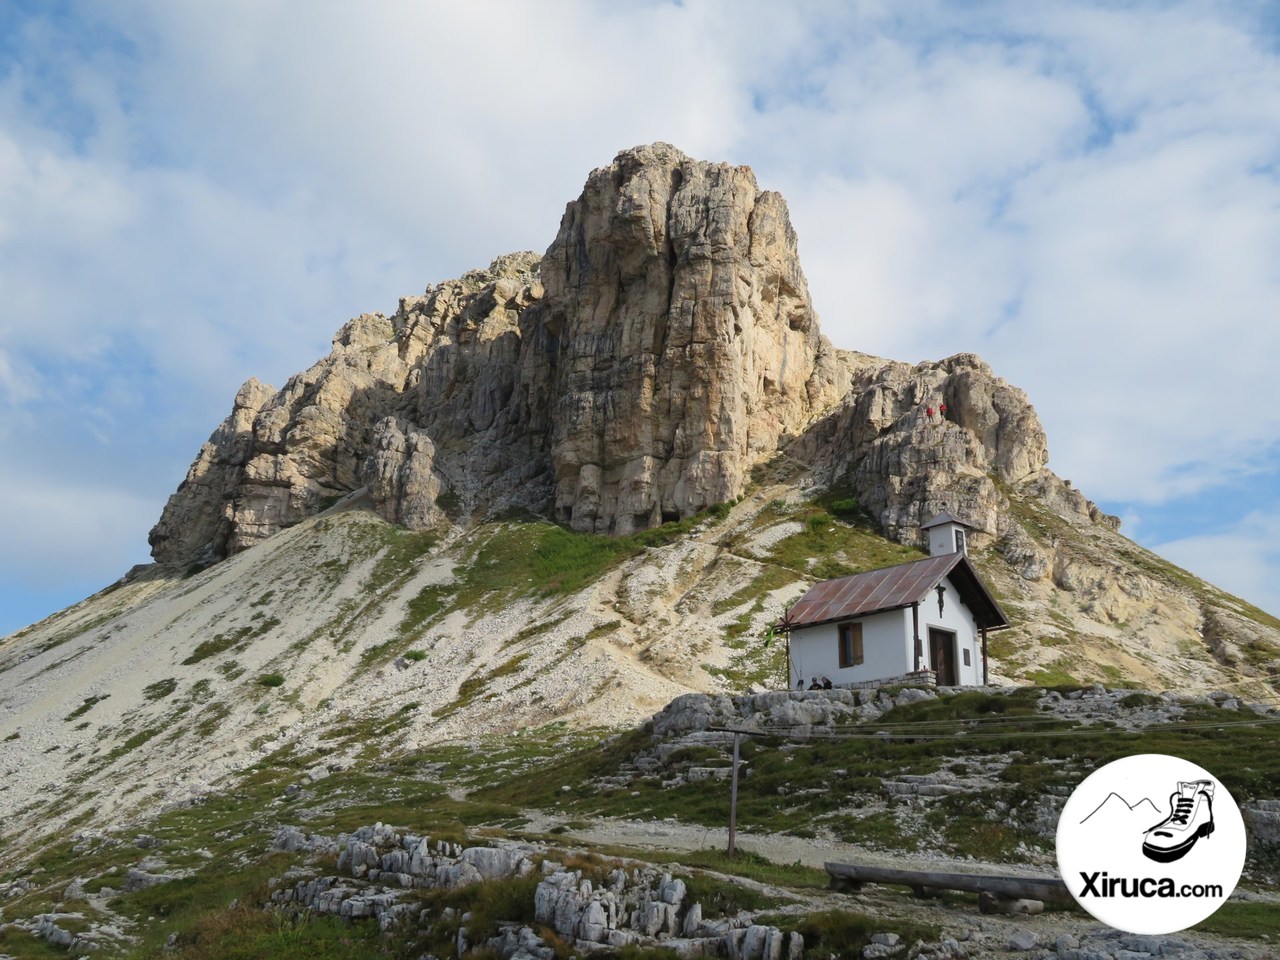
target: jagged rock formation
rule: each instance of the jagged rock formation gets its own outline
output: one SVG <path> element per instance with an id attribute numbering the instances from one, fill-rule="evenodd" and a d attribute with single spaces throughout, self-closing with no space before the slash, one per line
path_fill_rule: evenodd
<path id="1" fill-rule="evenodd" d="M 421 529 L 441 519 L 441 501 L 459 506 L 458 516 L 515 506 L 549 514 L 579 530 L 620 534 L 682 517 L 741 494 L 748 470 L 835 402 L 848 389 L 848 374 L 817 328 L 783 199 L 759 190 L 749 168 L 699 162 L 664 144 L 630 150 L 590 176 L 581 197 L 568 205 L 559 233 L 545 255 L 516 254 L 403 301 L 393 318 L 366 314 L 349 322 L 335 338 L 331 354 L 272 396 L 253 380 L 241 390 L 231 417 L 210 438 L 150 536 L 154 557 L 163 562 L 189 563 L 224 558 L 299 520 L 366 483 L 377 511 L 390 520 Z"/>
<path id="2" fill-rule="evenodd" d="M 467 525 L 508 508 L 521 508 L 583 531 L 619 534 L 677 519 L 744 494 L 752 468 L 783 452 L 806 472 L 801 483 L 845 488 L 890 539 L 915 546 L 921 522 L 946 509 L 974 525 L 974 549 L 994 548 L 1003 563 L 993 576 L 1020 601 L 1014 613 L 1037 629 L 1053 622 L 1067 640 L 1094 645 L 1115 639 L 1119 623 L 1151 650 L 1163 650 L 1162 633 L 1196 634 L 1226 667 L 1260 668 L 1274 658 L 1274 627 L 1223 595 L 1194 589 L 1117 534 L 1119 523 L 1049 470 L 1046 435 L 1025 393 L 1001 380 L 973 353 L 912 365 L 833 349 L 819 332 L 783 199 L 759 188 L 749 168 L 694 161 L 670 146 L 658 144 L 628 150 L 590 176 L 545 254 L 517 253 L 401 301 L 393 317 L 367 313 L 349 322 L 334 339 L 332 353 L 275 393 L 252 379 L 239 391 L 231 414 L 207 442 L 150 536 L 155 558 L 169 564 L 206 565 L 261 541 L 363 487 L 380 517 L 412 529 Z M 1066 594 L 1080 621 L 1064 626 L 1047 612 Z M 1157 684 L 1156 670 L 1126 660 L 1124 669 Z"/>
<path id="3" fill-rule="evenodd" d="M 248 547 L 365 485 L 380 516 L 416 530 L 518 506 L 588 532 L 624 533 L 682 517 L 743 494 L 750 468 L 786 448 L 825 482 L 844 481 L 892 539 L 914 544 L 920 523 L 944 508 L 960 515 L 1006 546 L 1009 560 L 1038 578 L 1053 564 L 1010 520 L 1003 486 L 1033 483 L 1056 511 L 1115 524 L 1047 470 L 1046 435 L 1024 393 L 1002 381 L 972 353 L 914 366 L 836 350 L 819 334 L 783 198 L 759 189 L 749 168 L 694 161 L 666 144 L 630 149 L 591 175 L 545 255 L 515 254 L 401 301 L 395 315 L 362 314 L 338 332 L 330 355 L 274 393 L 254 380 L 242 387 L 229 418 L 209 439 L 150 536 L 154 555 L 160 562 L 206 564 Z"/>
<path id="4" fill-rule="evenodd" d="M 273 394 L 254 380 L 241 389 L 231 416 L 211 437 L 150 536 L 157 560 L 187 564 L 220 559 L 297 522 L 364 484 L 378 514 L 415 529 L 515 506 L 553 517 L 579 530 L 621 534 L 681 517 L 742 494 L 750 468 L 787 446 L 829 481 L 844 478 L 892 538 L 914 543 L 920 522 L 947 508 L 996 537 L 1011 533 L 999 485 L 1038 479 L 1066 508 L 1099 520 L 1097 509 L 1048 474 L 1045 434 L 1028 400 L 970 353 L 916 367 L 834 350 L 819 333 L 784 202 L 778 194 L 759 191 L 749 168 L 694 161 L 664 144 L 623 151 L 611 166 L 593 171 L 544 257 L 520 253 L 401 301 L 395 316 L 362 315 L 340 330 L 329 356 Z M 1028 550 L 1014 530 L 1012 550 Z"/>
<path id="5" fill-rule="evenodd" d="M 1007 501 L 999 487 L 1041 479 L 1055 489 L 1062 484 L 1046 470 L 1048 455 L 1045 433 L 1024 392 L 996 377 L 985 362 L 974 354 L 959 354 L 941 361 L 915 365 L 881 361 L 863 368 L 846 400 L 803 438 L 792 452 L 814 464 L 828 481 L 843 478 L 891 538 L 916 543 L 920 524 L 947 509 L 991 535 L 1003 530 Z M 1072 500 L 1068 507 L 1100 519 L 1096 506 Z"/>

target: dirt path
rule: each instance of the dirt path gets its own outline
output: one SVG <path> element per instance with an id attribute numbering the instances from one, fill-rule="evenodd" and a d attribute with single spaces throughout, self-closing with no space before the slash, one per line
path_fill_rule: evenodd
<path id="1" fill-rule="evenodd" d="M 758 834 L 739 831 L 737 837 L 738 848 L 756 853 L 776 863 L 785 864 L 795 863 L 820 869 L 828 862 L 855 863 L 861 865 L 980 874 L 1050 877 L 1054 871 L 1042 867 L 989 863 L 967 859 L 959 860 L 924 854 L 875 852 L 860 846 L 816 838 L 810 839 L 774 834 Z M 621 846 L 673 852 L 714 848 L 727 849 L 728 828 L 710 828 L 668 820 L 642 821 L 604 818 L 592 820 L 569 820 L 573 825 L 562 835 L 592 844 Z M 542 811 L 526 810 L 522 815 L 530 819 L 529 832 L 544 833 L 567 824 L 565 820 L 549 816 Z"/>

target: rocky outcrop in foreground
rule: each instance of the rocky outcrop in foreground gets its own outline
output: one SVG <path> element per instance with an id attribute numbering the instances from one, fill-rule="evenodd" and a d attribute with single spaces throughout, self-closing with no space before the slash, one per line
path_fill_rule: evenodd
<path id="1" fill-rule="evenodd" d="M 338 875 L 295 880 L 290 886 L 276 880 L 272 902 L 283 907 L 351 918 L 376 918 L 384 931 L 403 925 L 430 933 L 434 924 L 452 929 L 458 957 L 474 944 L 465 925 L 470 915 L 436 914 L 403 894 L 412 889 L 448 889 L 539 874 L 534 895 L 535 920 L 583 950 L 663 945 L 686 957 L 728 956 L 740 960 L 799 960 L 803 953 L 803 937 L 752 923 L 748 917 L 704 918 L 701 904 L 688 901 L 685 881 L 646 865 L 612 869 L 605 879 L 594 881 L 543 856 L 547 851 L 534 845 L 505 843 L 473 848 L 399 832 L 380 823 L 334 839 L 310 835 L 290 826 L 279 829 L 274 840 L 277 849 L 337 856 Z M 549 960 L 555 953 L 529 927 L 511 924 L 487 943 L 505 960 Z"/>

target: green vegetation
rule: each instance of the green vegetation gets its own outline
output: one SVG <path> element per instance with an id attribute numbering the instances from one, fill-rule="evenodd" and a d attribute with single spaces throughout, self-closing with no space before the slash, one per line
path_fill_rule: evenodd
<path id="1" fill-rule="evenodd" d="M 1055 660 L 1043 669 L 1028 673 L 1026 677 L 1028 681 L 1042 687 L 1069 686 L 1079 685 L 1079 681 Z"/>
<path id="2" fill-rule="evenodd" d="M 595 625 L 586 633 L 582 639 L 586 641 L 599 638 L 613 633 L 621 627 L 621 621 L 614 619 Z"/>
<path id="3" fill-rule="evenodd" d="M 412 631 L 435 615 L 446 601 L 459 608 L 500 603 L 516 596 L 531 595 L 545 597 L 574 593 L 597 579 L 617 563 L 649 549 L 675 543 L 699 524 L 724 519 L 731 505 L 721 504 L 685 519 L 619 537 L 575 532 L 533 516 L 513 517 L 492 527 L 475 551 L 472 561 L 459 571 L 460 577 L 453 584 L 427 586 L 415 600 L 401 630 Z"/>
<path id="4" fill-rule="evenodd" d="M 529 655 L 525 653 L 513 657 L 487 673 L 470 677 L 464 680 L 453 703 L 437 712 L 437 720 L 470 704 L 492 683 L 496 680 L 517 674 Z"/>
<path id="5" fill-rule="evenodd" d="M 106 755 L 103 766 L 109 765 L 116 760 L 144 744 L 166 730 L 168 728 L 161 726 L 146 728 L 133 734 Z"/>
<path id="6" fill-rule="evenodd" d="M 199 719 L 194 728 L 196 735 L 203 739 L 210 737 L 219 730 L 223 722 L 230 712 L 229 707 L 219 701 L 211 704 L 199 715 Z"/>
<path id="7" fill-rule="evenodd" d="M 443 610 L 454 593 L 448 586 L 428 585 L 409 601 L 407 614 L 400 627 L 401 634 L 412 633 Z"/>
<path id="8" fill-rule="evenodd" d="M 1065 795 L 1091 770 L 1120 757 L 1147 752 L 1178 755 L 1214 771 L 1238 800 L 1273 796 L 1280 779 L 1280 756 L 1272 727 L 1217 727 L 1217 723 L 1237 723 L 1240 714 L 1206 707 L 1183 722 L 1132 732 L 1108 726 L 1079 727 L 1067 720 L 1047 718 L 1037 707 L 1041 691 L 1028 688 L 1009 695 L 972 691 L 900 706 L 860 728 L 868 738 L 819 740 L 796 743 L 765 737 L 744 738 L 737 818 L 742 829 L 797 833 L 801 829 L 885 850 L 912 850 L 921 840 L 918 821 L 904 815 L 922 816 L 931 842 L 953 853 L 997 860 L 1011 856 L 1021 845 L 1046 849 L 1049 842 L 1035 829 L 1045 794 Z M 723 826 L 728 820 L 728 785 L 705 781 L 662 785 L 687 767 L 721 765 L 728 761 L 728 748 L 721 750 L 718 763 L 705 747 L 673 754 L 661 774 L 646 775 L 634 768 L 634 758 L 652 750 L 651 738 L 638 731 L 547 760 L 537 778 L 520 778 L 476 790 L 474 797 L 517 807 L 555 809 L 576 817 L 615 816 Z M 918 804 L 887 795 L 882 783 L 907 775 L 929 774 L 959 765 L 959 770 L 992 769 L 988 786 Z M 936 739 L 887 739 L 874 736 L 877 730 L 901 736 L 909 730 L 943 735 Z M 575 784 L 572 793 L 561 793 L 560 784 Z M 977 728 L 983 736 L 970 738 L 963 733 Z"/>
<path id="9" fill-rule="evenodd" d="M 407 650 L 404 654 L 405 659 L 410 661 L 419 662 L 425 660 L 428 655 L 424 650 Z"/>
<path id="10" fill-rule="evenodd" d="M 104 694 L 102 695 L 95 695 L 85 698 L 82 704 L 76 708 L 63 718 L 64 721 L 69 722 L 77 719 L 84 715 L 98 703 L 108 698 L 111 694 Z"/>
<path id="11" fill-rule="evenodd" d="M 463 606 L 472 606 L 487 594 L 498 600 L 519 595 L 555 596 L 576 592 L 595 580 L 617 563 L 641 553 L 646 549 L 675 543 L 701 523 L 722 519 L 728 514 L 729 504 L 721 504 L 687 518 L 620 537 L 575 532 L 542 520 L 513 521 L 499 526 L 479 549 L 463 580 L 458 596 Z"/>
<path id="12" fill-rule="evenodd" d="M 414 532 L 398 527 L 387 526 L 378 528 L 385 545 L 367 584 L 369 591 L 376 592 L 390 584 L 402 580 L 416 572 L 417 561 L 431 552 L 439 541 L 439 535 L 432 531 Z"/>
<path id="13" fill-rule="evenodd" d="M 740 884 L 703 874 L 699 874 L 685 879 L 689 901 L 702 903 L 704 914 L 708 916 L 733 915 L 743 910 L 756 911 L 766 909 L 775 903 L 776 899 Z"/>
<path id="14" fill-rule="evenodd" d="M 797 508 L 789 508 L 784 504 L 771 505 L 770 509 L 777 519 L 791 519 L 804 524 L 804 530 L 783 539 L 774 546 L 768 557 L 771 562 L 809 578 L 825 580 L 919 559 L 924 555 L 922 550 L 886 540 L 875 522 L 846 490 L 834 487 L 818 498 Z"/>
<path id="15" fill-rule="evenodd" d="M 1195 930 L 1227 936 L 1246 938 L 1261 938 L 1274 939 L 1280 936 L 1280 913 L 1271 902 L 1242 902 L 1230 901 L 1222 905 L 1213 915 L 1196 925 Z"/>
<path id="16" fill-rule="evenodd" d="M 177 680 L 172 678 L 167 678 L 148 685 L 144 687 L 143 694 L 148 701 L 155 701 L 166 698 L 172 694 L 177 688 Z"/>
<path id="17" fill-rule="evenodd" d="M 241 626 L 227 633 L 219 633 L 209 640 L 201 642 L 189 656 L 182 661 L 183 665 L 193 665 L 207 659 L 233 649 L 237 650 L 242 649 L 254 639 L 264 635 L 281 622 L 274 616 L 257 621 L 253 624 Z"/>
<path id="18" fill-rule="evenodd" d="M 281 674 L 277 673 L 267 673 L 259 676 L 256 681 L 257 684 L 264 687 L 273 688 L 279 687 L 283 685 L 285 681 L 285 677 Z"/>
<path id="19" fill-rule="evenodd" d="M 868 916 L 843 910 L 832 910 L 799 916 L 772 914 L 760 918 L 760 922 L 772 924 L 785 932 L 799 932 L 804 938 L 806 954 L 836 958 L 840 960 L 861 960 L 863 948 L 869 944 L 871 936 L 890 927 L 909 945 L 916 939 L 938 940 L 942 933 L 937 927 L 921 924 L 886 923 L 884 918 Z"/>
<path id="20" fill-rule="evenodd" d="M 453 890 L 433 890 L 423 895 L 422 902 L 437 917 L 447 908 L 453 908 L 454 918 L 448 921 L 440 920 L 433 924 L 430 934 L 416 940 L 414 957 L 423 952 L 449 957 L 460 927 L 464 926 L 460 915 L 470 912 L 470 920 L 465 924 L 468 938 L 472 943 L 481 942 L 496 935 L 501 921 L 534 925 L 534 892 L 541 877 L 535 874 L 528 877 L 494 881 Z"/>
<path id="21" fill-rule="evenodd" d="M 764 610 L 771 592 L 799 581 L 796 573 L 785 568 L 773 565 L 760 566 L 753 578 L 732 595 L 713 604 L 712 613 L 720 613 L 750 604 L 725 630 L 724 641 L 735 653 L 729 668 L 703 667 L 710 673 L 726 680 L 731 686 L 741 689 L 752 683 L 766 685 L 781 680 L 785 685 L 786 669 L 786 645 L 782 641 L 766 646 L 752 630 L 753 624 Z"/>
<path id="22" fill-rule="evenodd" d="M 649 775 L 632 761 L 655 753 L 652 735 L 640 729 L 601 742 L 596 732 L 570 734 L 562 724 L 471 745 L 443 745 L 400 756 L 374 745 L 378 760 L 314 782 L 302 775 L 328 755 L 282 749 L 246 770 L 230 792 L 211 795 L 202 804 L 166 812 L 139 828 L 162 839 L 164 859 L 190 877 L 112 898 L 109 906 L 130 921 L 128 932 L 142 939 L 124 953 L 136 957 L 445 956 L 466 911 L 472 944 L 497 931 L 500 920 L 532 924 L 533 889 L 538 876 L 453 890 L 409 893 L 436 917 L 448 906 L 455 915 L 386 939 L 372 922 L 346 923 L 264 907 L 268 880 L 299 866 L 309 874 L 332 872 L 332 861 L 269 851 L 275 825 L 289 822 L 330 836 L 378 821 L 415 833 L 466 844 L 487 836 L 520 837 L 522 807 L 534 806 L 569 821 L 558 831 L 571 835 L 598 813 L 724 826 L 729 788 L 723 780 L 663 787 L 662 782 L 690 766 L 724 766 L 728 751 L 707 742 L 668 753 L 662 770 Z M 763 736 L 744 741 L 739 826 L 848 840 L 887 850 L 908 850 L 916 842 L 989 859 L 1021 858 L 1020 846 L 1045 843 L 1031 828 L 1037 805 L 1050 793 L 1061 795 L 1090 770 L 1114 757 L 1143 752 L 1173 753 L 1210 767 L 1239 799 L 1274 795 L 1280 772 L 1273 727 L 1226 727 L 1242 714 L 1202 705 L 1184 722 L 1130 733 L 1048 719 L 1039 707 L 1042 690 L 1024 689 L 1007 695 L 975 690 L 900 706 L 859 732 L 942 732 L 943 738 L 784 741 Z M 665 853 L 599 846 L 586 853 L 569 837 L 571 847 L 551 847 L 546 855 L 598 882 L 626 856 L 672 865 L 710 916 L 764 910 L 786 898 L 733 881 L 739 877 L 796 891 L 825 889 L 826 872 L 797 864 L 776 864 L 753 853 L 706 849 Z M 62 884 L 78 875 L 91 892 L 114 886 L 143 853 L 127 842 L 64 840 L 43 843 L 32 861 L 0 871 L 0 882 L 26 875 L 34 888 L 5 902 L 6 919 L 52 911 Z M 907 943 L 941 935 L 922 918 L 948 908 L 944 903 L 911 920 L 838 911 L 802 913 L 794 906 L 756 919 L 805 936 L 807 952 L 857 958 L 872 932 L 894 931 Z M 1278 922 L 1268 904 L 1229 903 L 1199 929 L 1232 937 L 1275 937 Z M 985 785 L 946 797 L 904 799 L 887 793 L 885 781 L 943 769 Z M 16 958 L 46 956 L 44 944 L 10 928 L 0 948 Z M 487 683 L 520 670 L 518 655 L 467 688 L 467 696 L 482 697 Z M 378 728 L 406 722 L 419 705 L 411 703 L 376 721 Z M 1148 696 L 1134 693 L 1123 702 L 1129 709 L 1151 706 Z M 130 738 L 135 747 L 161 731 L 157 727 Z M 456 787 L 470 791 L 465 801 L 449 796 Z M 971 897 L 956 907 L 972 911 Z"/>
<path id="23" fill-rule="evenodd" d="M 383 953 L 383 942 L 375 923 L 352 924 L 335 917 L 317 917 L 280 910 L 265 910 L 245 904 L 204 914 L 187 928 L 171 950 L 142 956 L 161 956 L 182 960 L 254 960 L 264 957 L 282 960 L 362 960 Z"/>

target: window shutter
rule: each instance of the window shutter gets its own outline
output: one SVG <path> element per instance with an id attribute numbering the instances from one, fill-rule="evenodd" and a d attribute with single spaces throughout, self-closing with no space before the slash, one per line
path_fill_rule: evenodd
<path id="1" fill-rule="evenodd" d="M 845 668 L 862 664 L 864 660 L 862 626 L 860 622 L 841 624 L 838 629 L 838 638 L 839 666 Z"/>

